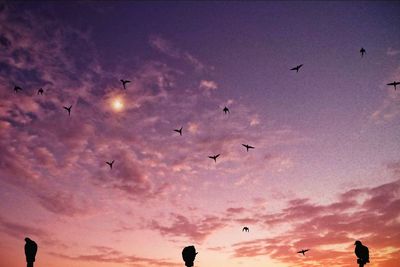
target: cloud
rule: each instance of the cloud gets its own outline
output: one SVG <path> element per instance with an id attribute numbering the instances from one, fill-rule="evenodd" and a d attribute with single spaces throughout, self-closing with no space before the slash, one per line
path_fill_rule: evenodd
<path id="1" fill-rule="evenodd" d="M 210 91 L 216 90 L 218 87 L 216 83 L 216 82 L 208 80 L 201 80 L 199 87 L 207 92 Z"/>
<path id="2" fill-rule="evenodd" d="M 196 71 L 201 72 L 212 70 L 213 70 L 213 67 L 211 67 L 207 66 L 203 63 L 197 58 L 190 53 L 186 51 L 183 51 L 176 46 L 170 41 L 158 35 L 151 35 L 149 38 L 149 42 L 150 46 L 160 52 L 169 56 L 173 58 L 181 59 L 183 60 L 194 67 Z"/>
<path id="3" fill-rule="evenodd" d="M 161 235 L 175 237 L 183 237 L 191 241 L 202 242 L 210 235 L 214 232 L 226 226 L 226 222 L 222 219 L 215 216 L 203 216 L 202 218 L 198 218 L 194 217 L 190 220 L 186 217 L 182 215 L 178 214 L 171 214 L 171 218 L 172 224 L 169 226 L 164 226 L 160 224 L 156 221 L 152 221 L 151 225 L 149 226 L 151 229 L 159 231 Z"/>
<path id="4" fill-rule="evenodd" d="M 391 249 L 400 245 L 400 223 L 399 219 L 400 201 L 400 179 L 395 181 L 372 188 L 353 189 L 341 194 L 338 201 L 324 205 L 312 203 L 307 199 L 294 199 L 288 202 L 288 206 L 278 213 L 259 215 L 259 221 L 266 229 L 286 225 L 286 231 L 274 236 L 234 244 L 234 257 L 255 257 L 265 255 L 286 264 L 300 266 L 308 266 L 313 263 L 317 266 L 333 265 L 338 266 L 347 266 L 355 261 L 353 253 L 353 244 L 355 240 L 359 239 L 370 248 L 371 261 L 380 266 L 390 266 L 393 261 L 400 256 L 400 251 Z M 306 260 L 302 257 L 296 257 L 296 251 L 302 248 L 311 248 Z"/>
<path id="5" fill-rule="evenodd" d="M 396 55 L 400 54 L 400 50 L 392 49 L 394 48 L 389 47 L 386 52 L 387 55 L 390 56 L 396 56 Z"/>
<path id="6" fill-rule="evenodd" d="M 57 253 L 51 252 L 50 254 L 54 256 L 74 261 L 83 262 L 113 263 L 118 264 L 128 264 L 131 266 L 147 266 L 170 267 L 174 267 L 181 266 L 181 264 L 167 259 L 148 258 L 135 256 L 136 255 L 126 255 L 121 252 L 108 247 L 103 247 L 100 246 L 96 247 L 92 247 L 92 249 L 95 252 L 90 254 L 85 254 L 74 256 L 68 255 L 61 253 Z"/>

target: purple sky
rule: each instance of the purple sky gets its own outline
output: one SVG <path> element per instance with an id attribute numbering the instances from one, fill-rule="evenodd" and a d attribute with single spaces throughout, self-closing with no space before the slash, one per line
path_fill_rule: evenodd
<path id="1" fill-rule="evenodd" d="M 200 252 L 196 266 L 308 266 L 325 266 L 332 263 L 328 252 L 336 253 L 336 266 L 351 266 L 354 261 L 353 244 L 355 239 L 361 239 L 372 248 L 372 266 L 396 266 L 395 259 L 400 256 L 400 207 L 400 124 L 399 91 L 385 84 L 400 80 L 400 4 L 396 2 L 172 2 L 87 1 L 83 2 L 8 2 L 0 6 L 0 235 L 4 241 L 0 246 L 0 265 L 14 267 L 23 265 L 23 237 L 29 236 L 40 244 L 39 266 L 105 266 L 181 266 L 180 250 L 193 243 Z M 300 248 L 312 248 L 307 259 L 295 253 Z M 120 79 L 131 80 L 125 91 L 121 86 Z M 252 144 L 256 149 L 247 152 L 241 144 Z M 240 231 L 245 224 L 251 231 L 247 236 Z M 216 164 L 207 156 L 221 154 Z M 62 107 L 72 105 L 71 117 Z M 112 171 L 104 162 L 115 160 Z M 303 63 L 298 73 L 289 69 Z M 367 50 L 363 58 L 358 51 L 362 46 Z M 172 130 L 183 127 L 182 137 Z M 221 112 L 225 105 L 230 108 L 229 115 Z M 13 90 L 15 84 L 23 88 L 17 94 Z M 37 90 L 42 87 L 46 93 L 37 96 Z"/>

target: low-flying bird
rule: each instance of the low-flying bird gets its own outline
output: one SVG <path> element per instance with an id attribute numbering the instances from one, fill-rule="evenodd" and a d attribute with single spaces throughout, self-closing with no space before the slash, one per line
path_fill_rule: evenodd
<path id="1" fill-rule="evenodd" d="M 389 83 L 386 85 L 393 86 L 394 86 L 395 91 L 396 90 L 396 86 L 400 84 L 400 82 L 399 82 L 393 81 L 395 82 Z"/>
<path id="2" fill-rule="evenodd" d="M 302 63 L 301 65 L 297 65 L 296 67 L 289 69 L 292 70 L 296 70 L 297 73 L 299 70 L 303 65 Z"/>
<path id="3" fill-rule="evenodd" d="M 37 95 L 40 95 L 38 94 L 43 95 L 44 91 L 43 88 L 39 88 L 41 89 L 38 89 Z"/>
<path id="4" fill-rule="evenodd" d="M 125 80 L 121 79 L 120 82 L 121 80 L 124 89 L 126 89 L 126 84 L 132 82 L 128 80 Z"/>
<path id="5" fill-rule="evenodd" d="M 254 149 L 255 147 L 245 144 L 242 144 L 246 149 L 248 153 L 249 149 Z"/>
<path id="6" fill-rule="evenodd" d="M 173 131 L 177 132 L 181 135 L 179 136 L 182 136 L 182 131 L 183 127 L 179 128 L 181 129 L 174 129 Z"/>
<path id="7" fill-rule="evenodd" d="M 15 93 L 18 93 L 19 90 L 22 91 L 22 88 L 18 86 L 14 86 L 14 89 Z"/>
<path id="8" fill-rule="evenodd" d="M 363 55 L 366 54 L 366 50 L 363 48 L 360 49 L 361 57 L 365 56 Z"/>
<path id="9" fill-rule="evenodd" d="M 230 113 L 229 109 L 225 106 L 223 110 L 223 111 L 225 114 Z"/>
<path id="10" fill-rule="evenodd" d="M 368 247 L 364 246 L 361 242 L 362 241 L 357 240 L 354 244 L 356 246 L 355 249 L 355 253 L 357 257 L 358 258 L 357 263 L 359 263 L 359 266 L 362 266 L 369 262 L 369 252 Z"/>
<path id="11" fill-rule="evenodd" d="M 242 232 L 249 232 L 249 228 L 247 227 L 243 227 Z"/>
<path id="12" fill-rule="evenodd" d="M 106 161 L 106 164 L 108 164 L 110 168 L 111 169 L 112 169 L 114 162 L 114 160 L 113 160 L 110 162 Z"/>
<path id="13" fill-rule="evenodd" d="M 213 159 L 215 162 L 216 164 L 216 159 L 221 155 L 219 154 L 213 156 L 209 156 L 209 158 Z"/>
<path id="14" fill-rule="evenodd" d="M 302 250 L 297 252 L 298 253 L 302 253 L 303 255 L 304 256 L 305 256 L 305 252 L 309 251 L 309 249 L 305 249 L 305 251 L 303 248 Z"/>
<path id="15" fill-rule="evenodd" d="M 68 107 L 64 106 L 63 108 L 67 110 L 70 117 L 70 113 L 71 111 L 72 105 L 71 105 Z"/>

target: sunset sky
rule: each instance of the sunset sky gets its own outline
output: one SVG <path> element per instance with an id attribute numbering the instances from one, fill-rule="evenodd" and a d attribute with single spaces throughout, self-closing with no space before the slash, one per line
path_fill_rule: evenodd
<path id="1" fill-rule="evenodd" d="M 398 267 L 400 255 L 400 86 L 396 89 L 386 84 L 400 79 L 400 2 L 260 2 L 133 2 L 128 1 L 36 2 L 10 2 L 0 3 L 0 267 L 26 267 L 24 252 L 25 236 L 35 240 L 39 247 L 35 267 L 184 267 L 181 252 L 184 246 L 194 245 L 199 253 L 194 267 L 254 267 L 357 266 L 354 251 L 354 240 L 360 240 L 369 247 L 371 263 L 366 267 Z M 121 79 L 132 81 L 123 90 Z M 310 249 L 305 256 L 295 253 L 302 249 Z M 298 73 L 289 69 L 303 63 Z M 256 147 L 247 152 L 242 143 Z M 215 163 L 209 156 L 220 154 Z M 365 48 L 366 54 L 361 58 L 360 47 Z M 105 162 L 115 160 L 112 169 Z M 241 232 L 244 225 L 250 228 L 249 232 Z M 182 128 L 182 136 L 172 130 Z M 70 116 L 65 108 L 72 105 Z M 14 86 L 23 88 L 15 93 Z M 231 112 L 224 114 L 225 105 Z M 43 87 L 43 95 L 36 93 Z"/>

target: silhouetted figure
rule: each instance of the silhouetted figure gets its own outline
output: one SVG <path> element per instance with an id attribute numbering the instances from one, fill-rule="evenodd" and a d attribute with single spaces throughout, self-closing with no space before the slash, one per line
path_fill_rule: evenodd
<path id="1" fill-rule="evenodd" d="M 71 105 L 68 107 L 64 106 L 63 108 L 67 110 L 70 117 L 70 113 L 71 111 L 72 105 Z"/>
<path id="2" fill-rule="evenodd" d="M 360 49 L 361 57 L 365 56 L 363 55 L 366 54 L 366 50 L 363 48 Z"/>
<path id="3" fill-rule="evenodd" d="M 182 257 L 185 263 L 185 266 L 190 267 L 192 267 L 194 263 L 193 263 L 198 252 L 196 252 L 196 250 L 194 246 L 186 246 L 182 251 Z"/>
<path id="4" fill-rule="evenodd" d="M 367 246 L 362 245 L 361 241 L 358 241 L 358 240 L 353 244 L 356 246 L 355 249 L 355 253 L 358 259 L 357 260 L 358 265 L 359 263 L 359 267 L 363 267 L 366 263 L 369 263 L 369 251 Z"/>
<path id="5" fill-rule="evenodd" d="M 25 252 L 26 259 L 27 263 L 27 267 L 33 267 L 33 263 L 35 262 L 35 258 L 37 251 L 38 247 L 36 243 L 32 240 L 26 237 L 25 239 L 26 243 L 24 248 Z"/>
<path id="6" fill-rule="evenodd" d="M 43 95 L 44 91 L 42 88 L 40 88 L 37 93 L 37 95 L 40 95 L 38 94 Z"/>
<path id="7" fill-rule="evenodd" d="M 309 251 L 309 249 L 305 249 L 305 251 L 303 248 L 302 250 L 297 252 L 298 253 L 302 253 L 303 255 L 304 256 L 305 256 L 305 252 Z"/>
<path id="8" fill-rule="evenodd" d="M 246 149 L 248 153 L 249 149 L 254 149 L 254 147 L 246 144 L 242 144 Z"/>
<path id="9" fill-rule="evenodd" d="M 393 86 L 394 86 L 395 91 L 396 90 L 396 86 L 400 84 L 400 82 L 399 82 L 393 81 L 395 82 L 389 83 L 386 85 Z"/>
<path id="10" fill-rule="evenodd" d="M 249 232 L 249 228 L 247 227 L 243 227 L 242 232 Z"/>
<path id="11" fill-rule="evenodd" d="M 296 67 L 289 69 L 292 70 L 296 70 L 296 74 L 303 65 L 302 63 L 301 65 L 297 65 Z"/>
<path id="12" fill-rule="evenodd" d="M 18 91 L 22 91 L 22 88 L 18 86 L 14 86 L 14 89 L 15 93 L 18 93 Z"/>
<path id="13" fill-rule="evenodd" d="M 209 158 L 213 159 L 215 162 L 216 164 L 216 159 L 221 155 L 219 154 L 213 156 L 209 156 Z"/>
<path id="14" fill-rule="evenodd" d="M 181 137 L 182 135 L 182 131 L 183 127 L 179 128 L 181 129 L 174 129 L 174 131 L 179 133 Z"/>
<path id="15" fill-rule="evenodd" d="M 230 110 L 225 106 L 223 110 L 223 111 L 225 114 L 230 113 Z"/>
<path id="16" fill-rule="evenodd" d="M 108 164 L 110 168 L 111 169 L 112 169 L 114 162 L 114 160 L 113 160 L 110 162 L 106 161 L 106 164 Z"/>
<path id="17" fill-rule="evenodd" d="M 132 82 L 128 80 L 125 80 L 121 79 L 120 82 L 121 80 L 124 89 L 126 89 L 126 84 Z"/>

